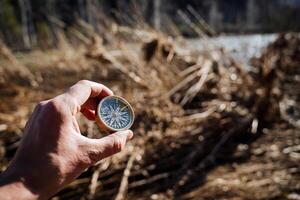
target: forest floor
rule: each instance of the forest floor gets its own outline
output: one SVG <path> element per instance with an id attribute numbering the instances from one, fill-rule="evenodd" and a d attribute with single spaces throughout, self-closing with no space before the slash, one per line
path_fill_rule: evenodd
<path id="1" fill-rule="evenodd" d="M 167 37 L 150 32 L 148 41 L 132 41 L 128 44 L 124 38 L 113 39 L 120 41 L 109 46 L 104 45 L 99 37 L 93 37 L 90 43 L 74 46 L 63 40 L 58 49 L 52 50 L 13 54 L 4 44 L 0 45 L 1 54 L 0 67 L 0 170 L 4 171 L 18 146 L 22 131 L 28 117 L 37 103 L 61 93 L 67 88 L 81 79 L 88 79 L 108 85 L 117 94 L 125 97 L 133 106 L 136 113 L 136 120 L 133 127 L 135 138 L 122 153 L 102 161 L 85 172 L 74 182 L 52 199 L 217 199 L 281 199 L 300 200 L 300 135 L 298 118 L 299 94 L 299 69 L 300 59 L 299 55 L 300 39 L 295 36 L 284 35 L 271 44 L 261 58 L 253 60 L 254 71 L 245 71 L 242 66 L 221 50 L 206 52 L 196 52 L 184 47 L 178 48 L 174 41 Z M 95 124 L 79 116 L 82 133 L 89 137 L 99 137 L 103 136 Z M 125 183 L 125 190 L 120 189 L 121 183 Z M 128 177 L 123 173 L 126 169 L 130 172 Z M 131 166 L 128 160 L 132 160 Z"/>

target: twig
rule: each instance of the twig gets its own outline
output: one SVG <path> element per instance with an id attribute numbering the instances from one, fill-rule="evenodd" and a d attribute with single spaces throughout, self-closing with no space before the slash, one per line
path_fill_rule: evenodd
<path id="1" fill-rule="evenodd" d="M 186 94 L 180 103 L 182 104 L 180 105 L 185 105 L 186 103 L 191 101 L 198 93 L 201 89 L 205 82 L 206 82 L 207 78 L 212 66 L 212 62 L 209 60 L 207 60 L 204 64 L 202 70 L 201 76 L 196 84 L 195 84 L 191 87 L 190 88 L 186 93 Z M 199 73 L 200 73 L 200 71 L 196 72 Z"/>
<path id="2" fill-rule="evenodd" d="M 213 36 L 217 35 L 216 34 L 216 33 L 205 21 L 195 9 L 190 5 L 189 6 L 188 4 L 187 9 L 197 20 L 200 24 L 207 32 Z"/>
<path id="3" fill-rule="evenodd" d="M 123 200 L 127 192 L 128 186 L 128 177 L 130 176 L 130 172 L 132 167 L 137 154 L 138 153 L 134 151 L 134 152 L 130 157 L 128 161 L 127 165 L 124 171 L 124 172 L 119 189 L 118 194 L 116 196 L 115 200 Z"/>
<path id="4" fill-rule="evenodd" d="M 196 73 L 194 73 L 188 76 L 183 80 L 176 85 L 168 92 L 168 95 L 171 96 L 181 89 L 185 86 L 190 82 L 194 80 L 197 76 L 198 78 L 198 74 Z"/>
<path id="5" fill-rule="evenodd" d="M 93 173 L 91 180 L 90 189 L 90 194 L 91 200 L 94 196 L 96 191 L 96 189 L 98 185 L 98 179 L 100 172 L 100 168 L 96 169 Z"/>
<path id="6" fill-rule="evenodd" d="M 200 119 L 200 121 L 204 119 L 205 119 L 217 110 L 217 107 L 214 107 L 210 108 L 203 112 L 201 112 L 194 114 L 182 117 L 181 119 L 180 117 L 180 121 L 182 121 L 182 123 L 186 123 L 192 121 L 194 122 L 195 121 L 199 122 Z"/>
<path id="7" fill-rule="evenodd" d="M 187 68 L 178 74 L 182 77 L 184 77 L 193 72 L 199 69 L 200 67 L 201 69 L 201 65 L 197 63 L 196 64 L 191 66 Z"/>
<path id="8" fill-rule="evenodd" d="M 193 30 L 201 37 L 205 39 L 207 39 L 207 35 L 193 22 L 191 20 L 182 10 L 178 10 L 177 13 L 185 22 L 189 27 Z"/>
<path id="9" fill-rule="evenodd" d="M 169 177 L 171 175 L 168 173 L 160 173 L 162 174 L 155 175 L 150 177 L 150 178 L 134 182 L 130 184 L 129 183 L 129 188 L 134 188 L 149 184 L 150 184 L 161 179 L 165 179 Z"/>

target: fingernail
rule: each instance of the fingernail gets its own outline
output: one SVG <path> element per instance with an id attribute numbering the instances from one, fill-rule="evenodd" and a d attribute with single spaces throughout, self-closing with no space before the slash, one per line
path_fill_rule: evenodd
<path id="1" fill-rule="evenodd" d="M 133 137 L 133 132 L 130 130 L 128 130 L 127 133 L 128 135 L 127 136 L 128 140 L 131 140 Z"/>

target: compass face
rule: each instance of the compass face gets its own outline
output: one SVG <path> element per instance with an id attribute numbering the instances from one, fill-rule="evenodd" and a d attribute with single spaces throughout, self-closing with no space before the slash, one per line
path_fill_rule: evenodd
<path id="1" fill-rule="evenodd" d="M 133 123 L 134 117 L 133 111 L 132 108 L 127 101 L 120 97 L 114 96 L 108 96 L 103 99 L 100 103 L 98 109 L 98 113 L 99 117 L 101 120 L 105 125 L 105 126 L 114 131 L 126 130 L 130 128 Z"/>

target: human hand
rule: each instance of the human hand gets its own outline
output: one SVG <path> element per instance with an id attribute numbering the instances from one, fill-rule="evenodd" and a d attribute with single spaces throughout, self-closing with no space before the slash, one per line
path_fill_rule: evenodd
<path id="1" fill-rule="evenodd" d="M 98 161 L 114 154 L 122 150 L 128 140 L 132 138 L 134 134 L 130 131 L 117 132 L 100 139 L 91 139 L 81 135 L 77 121 L 75 116 L 80 112 L 90 120 L 95 120 L 96 114 L 95 114 L 97 105 L 102 98 L 113 94 L 112 91 L 103 85 L 93 82 L 84 80 L 78 82 L 65 93 L 49 100 L 40 102 L 36 107 L 32 115 L 26 124 L 24 134 L 16 154 L 7 170 L 1 175 L 0 182 L 0 196 L 9 199 L 45 199 L 49 198 L 80 175 L 84 170 Z"/>

